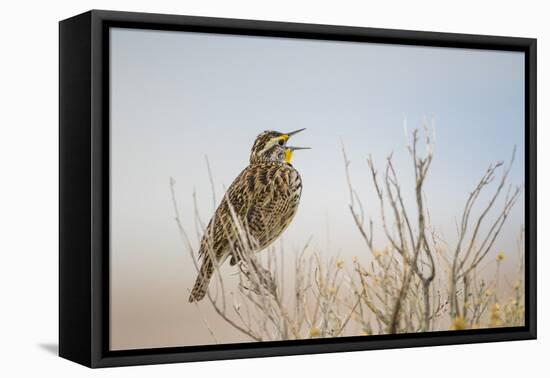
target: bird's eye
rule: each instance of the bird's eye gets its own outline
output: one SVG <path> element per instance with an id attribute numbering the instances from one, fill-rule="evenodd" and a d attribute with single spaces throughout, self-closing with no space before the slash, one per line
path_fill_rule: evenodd
<path id="1" fill-rule="evenodd" d="M 285 145 L 284 144 L 284 139 L 283 141 L 282 139 L 278 141 L 278 144 L 281 146 Z"/>

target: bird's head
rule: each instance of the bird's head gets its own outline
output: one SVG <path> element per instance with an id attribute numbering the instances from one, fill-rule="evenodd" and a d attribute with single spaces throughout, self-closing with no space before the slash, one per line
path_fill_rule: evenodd
<path id="1" fill-rule="evenodd" d="M 306 147 L 291 147 L 286 145 L 289 138 L 306 129 L 300 129 L 295 131 L 284 133 L 273 131 L 265 131 L 257 136 L 251 151 L 250 160 L 251 164 L 263 162 L 269 162 L 273 161 L 290 163 L 293 155 L 293 151 L 301 149 L 309 149 Z"/>

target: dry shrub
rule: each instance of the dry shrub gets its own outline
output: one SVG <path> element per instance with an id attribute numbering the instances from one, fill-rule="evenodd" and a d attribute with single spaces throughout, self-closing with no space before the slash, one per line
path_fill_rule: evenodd
<path id="1" fill-rule="evenodd" d="M 256 243 L 237 218 L 233 217 L 235 233 L 244 246 L 243 251 L 231 251 L 241 257 L 237 271 L 239 284 L 228 289 L 222 274 L 215 274 L 204 302 L 196 305 L 198 312 L 201 306 L 212 306 L 224 323 L 256 341 L 297 339 L 477 328 L 521 326 L 524 322 L 524 254 L 523 228 L 518 239 L 518 270 L 512 280 L 502 274 L 500 267 L 506 255 L 500 252 L 491 263 L 487 258 L 522 190 L 507 184 L 509 173 L 514 160 L 515 149 L 507 166 L 500 162 L 489 166 L 467 198 L 458 226 L 456 242 L 451 245 L 440 237 L 432 226 L 424 188 L 433 157 L 433 142 L 428 129 L 424 128 L 424 154 L 420 152 L 419 130 L 414 130 L 408 150 L 414 170 L 414 209 L 406 208 L 403 198 L 404 193 L 390 154 L 386 159 L 382 175 L 377 171 L 373 158 L 369 156 L 367 164 L 381 211 L 376 221 L 383 230 L 383 239 L 375 242 L 373 234 L 374 221 L 372 215 L 368 216 L 350 177 L 350 162 L 342 145 L 350 201 L 349 209 L 358 231 L 365 242 L 369 262 L 363 265 L 355 256 L 350 263 L 336 257 L 323 258 L 307 244 L 299 251 L 294 251 L 294 265 L 291 272 L 285 272 L 283 243 L 276 243 L 261 253 L 253 253 Z M 174 190 L 175 182 L 171 178 L 171 193 L 179 231 L 196 268 L 195 248 L 181 222 Z M 196 233 L 199 241 L 205 229 L 194 196 Z M 493 277 L 481 274 L 481 262 L 496 266 Z M 207 167 L 212 189 L 212 200 L 215 207 L 216 199 L 210 166 L 207 159 Z M 481 192 L 489 193 L 489 201 L 479 205 Z M 204 318 L 205 325 L 216 340 L 216 335 Z M 500 178 L 491 186 L 500 171 Z"/>

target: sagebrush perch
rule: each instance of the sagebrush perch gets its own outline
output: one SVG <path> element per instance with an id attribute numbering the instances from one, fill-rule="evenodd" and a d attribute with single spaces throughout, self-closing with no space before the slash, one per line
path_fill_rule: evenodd
<path id="1" fill-rule="evenodd" d="M 485 205 L 478 211 L 472 210 L 472 193 L 477 197 L 480 191 L 489 189 L 495 170 L 505 165 L 501 163 L 490 166 L 473 192 L 467 196 L 467 217 L 472 216 L 474 227 L 459 228 L 458 240 L 443 238 L 432 223 L 427 196 L 423 189 L 433 156 L 433 141 L 426 130 L 424 155 L 419 147 L 423 143 L 415 129 L 408 147 L 415 175 L 412 185 L 401 185 L 390 154 L 379 173 L 372 158 L 367 159 L 367 165 L 380 209 L 379 217 L 372 217 L 373 202 L 366 206 L 353 186 L 350 175 L 350 162 L 342 145 L 349 198 L 349 211 L 366 246 L 367 253 L 360 247 L 349 265 L 329 248 L 327 259 L 321 256 L 322 251 L 307 242 L 301 250 L 294 253 L 294 266 L 285 274 L 284 242 L 276 245 L 268 240 L 266 254 L 255 254 L 261 247 L 257 240 L 266 240 L 252 234 L 250 222 L 239 213 L 231 201 L 227 202 L 228 223 L 232 232 L 228 250 L 222 260 L 214 260 L 211 273 L 229 256 L 238 264 L 238 283 L 224 284 L 224 274 L 217 274 L 216 282 L 204 293 L 213 309 L 223 322 L 252 340 L 259 341 L 420 332 L 440 330 L 516 326 L 524 324 L 524 299 L 523 228 L 518 243 L 518 268 L 514 278 L 504 276 L 499 268 L 507 253 L 499 252 L 493 262 L 497 266 L 494 275 L 481 271 L 480 262 L 484 260 L 483 271 L 490 265 L 487 256 L 522 188 L 510 187 L 503 199 L 502 210 L 484 216 L 497 201 L 508 178 L 509 167 L 513 161 L 513 156 Z M 196 251 L 181 224 L 174 192 L 174 180 L 171 180 L 172 197 L 178 227 L 197 271 Z M 197 225 L 197 239 L 202 241 L 198 249 L 203 248 L 215 219 L 205 228 L 195 202 L 195 221 Z M 217 333 L 194 301 L 212 338 L 218 343 Z M 408 208 L 403 198 L 406 193 L 413 193 L 413 201 Z M 213 179 L 207 158 L 207 165 L 215 206 L 215 197 Z M 513 281 L 512 293 L 502 286 Z M 486 229 L 478 226 L 485 221 L 490 225 Z M 453 272 L 454 260 L 461 269 Z M 381 233 L 373 233 L 374 226 L 381 228 Z M 289 150 L 283 142 L 279 151 Z M 211 247 L 200 255 L 214 251 Z"/>

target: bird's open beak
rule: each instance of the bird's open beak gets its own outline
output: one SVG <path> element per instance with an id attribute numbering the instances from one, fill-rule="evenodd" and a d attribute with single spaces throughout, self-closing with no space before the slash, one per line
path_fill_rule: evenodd
<path id="1" fill-rule="evenodd" d="M 300 129 L 290 132 L 283 134 L 283 138 L 286 140 L 287 140 L 292 136 L 304 130 L 305 130 L 305 128 L 301 128 L 303 129 Z"/>
<path id="2" fill-rule="evenodd" d="M 293 155 L 293 152 L 297 150 L 306 150 L 311 148 L 309 147 L 302 147 L 286 146 L 285 149 L 285 161 L 286 163 L 290 163 L 292 159 Z"/>
<path id="3" fill-rule="evenodd" d="M 304 150 L 311 149 L 311 147 L 298 147 L 290 146 L 286 146 L 286 148 L 292 151 L 299 150 Z"/>

